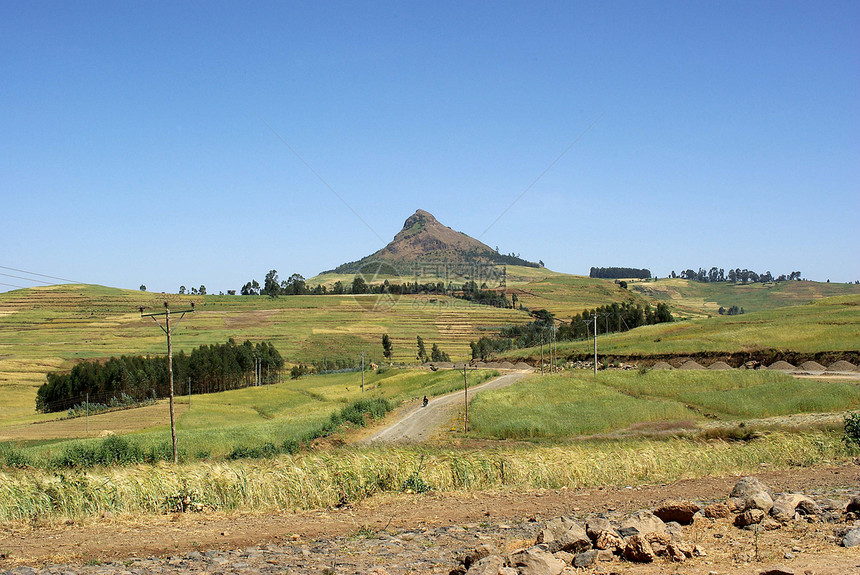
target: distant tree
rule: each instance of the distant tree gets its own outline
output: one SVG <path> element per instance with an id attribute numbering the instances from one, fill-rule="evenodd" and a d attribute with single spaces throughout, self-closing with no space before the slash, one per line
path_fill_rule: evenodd
<path id="1" fill-rule="evenodd" d="M 308 293 L 305 279 L 301 274 L 293 273 L 286 282 L 286 293 L 293 295 L 304 295 Z"/>
<path id="2" fill-rule="evenodd" d="M 139 288 L 139 290 L 144 292 L 148 290 L 144 284 L 141 284 Z M 828 281 L 829 283 L 829 280 Z"/>
<path id="3" fill-rule="evenodd" d="M 352 294 L 363 294 L 368 293 L 368 287 L 366 282 L 362 276 L 356 276 L 352 283 Z"/>
<path id="4" fill-rule="evenodd" d="M 450 358 L 448 354 L 440 350 L 438 344 L 434 343 L 431 349 L 431 355 L 430 360 L 436 362 L 450 362 Z"/>
<path id="5" fill-rule="evenodd" d="M 720 315 L 724 315 L 726 313 L 726 309 L 722 306 L 720 306 L 718 312 Z"/>
<path id="6" fill-rule="evenodd" d="M 278 282 L 278 271 L 273 269 L 268 272 L 265 277 L 263 287 L 261 294 L 270 296 L 270 298 L 275 298 L 279 296 L 282 291 Z"/>
<path id="7" fill-rule="evenodd" d="M 292 367 L 290 371 L 290 376 L 292 380 L 298 380 L 302 376 L 308 373 L 308 368 L 301 364 L 299 364 Z"/>
<path id="8" fill-rule="evenodd" d="M 206 295 L 207 292 L 206 289 L 205 285 L 201 285 L 199 289 L 198 288 L 198 293 L 201 295 Z"/>
<path id="9" fill-rule="evenodd" d="M 241 290 L 241 295 L 260 295 L 260 285 L 256 280 L 252 280 L 244 285 Z"/>
<path id="10" fill-rule="evenodd" d="M 186 292 L 186 286 L 182 285 L 181 285 L 179 289 L 179 293 L 180 295 L 184 295 Z"/>
<path id="11" fill-rule="evenodd" d="M 425 347 L 424 342 L 420 334 L 417 338 L 417 354 L 416 359 L 422 363 L 426 362 L 428 358 Z"/>
<path id="12" fill-rule="evenodd" d="M 344 293 L 344 288 L 343 283 L 339 280 L 334 283 L 334 284 L 332 288 L 332 293 L 336 295 L 339 295 Z"/>
<path id="13" fill-rule="evenodd" d="M 198 292 L 197 288 L 192 287 L 191 292 L 192 295 L 197 295 L 198 293 Z"/>
<path id="14" fill-rule="evenodd" d="M 382 336 L 383 355 L 387 360 L 391 361 L 392 351 L 392 344 L 389 336 L 387 333 Z"/>

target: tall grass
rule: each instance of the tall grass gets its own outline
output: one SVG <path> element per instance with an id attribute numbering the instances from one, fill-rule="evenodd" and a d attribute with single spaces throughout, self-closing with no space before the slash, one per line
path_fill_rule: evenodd
<path id="1" fill-rule="evenodd" d="M 751 473 L 765 463 L 775 469 L 843 460 L 849 453 L 837 434 L 817 432 L 804 434 L 775 433 L 748 443 L 707 442 L 688 440 L 603 442 L 551 447 L 456 451 L 443 449 L 395 448 L 342 449 L 268 459 L 185 464 L 175 467 L 165 464 L 52 473 L 36 469 L 0 471 L 0 521 L 16 520 L 82 518 L 108 511 L 129 515 L 161 513 L 175 509 L 176 500 L 191 501 L 190 509 L 261 511 L 322 508 L 362 499 L 378 493 L 400 491 L 406 482 L 419 480 L 439 491 L 476 490 L 499 488 L 583 488 L 601 485 L 627 485 L 665 482 L 705 475 Z"/>

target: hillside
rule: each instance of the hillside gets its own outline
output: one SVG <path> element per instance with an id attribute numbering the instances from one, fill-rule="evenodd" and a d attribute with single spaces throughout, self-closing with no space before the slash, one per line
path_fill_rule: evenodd
<path id="1" fill-rule="evenodd" d="M 539 264 L 525 260 L 513 255 L 503 255 L 476 239 L 443 225 L 430 213 L 419 209 L 405 221 L 403 227 L 389 244 L 376 252 L 357 261 L 343 264 L 334 269 L 324 273 L 355 273 L 369 263 L 383 262 L 391 266 L 400 274 L 413 274 L 417 264 L 436 264 L 440 263 L 514 265 L 539 268 Z"/>

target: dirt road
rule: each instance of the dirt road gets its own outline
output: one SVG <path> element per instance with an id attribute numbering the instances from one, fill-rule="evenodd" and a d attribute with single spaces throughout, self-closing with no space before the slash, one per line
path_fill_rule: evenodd
<path id="1" fill-rule="evenodd" d="M 459 391 L 432 399 L 426 407 L 419 406 L 404 414 L 400 420 L 386 427 L 360 442 L 364 444 L 420 442 L 428 440 L 444 425 L 452 418 L 458 406 L 463 405 L 464 391 Z M 508 373 L 485 383 L 468 389 L 469 400 L 477 393 L 490 389 L 496 389 L 508 386 L 524 378 L 529 373 L 525 371 L 518 371 Z"/>

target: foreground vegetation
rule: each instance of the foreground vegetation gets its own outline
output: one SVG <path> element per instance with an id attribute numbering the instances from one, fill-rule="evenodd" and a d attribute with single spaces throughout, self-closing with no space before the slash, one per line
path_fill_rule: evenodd
<path id="1" fill-rule="evenodd" d="M 172 511 L 261 511 L 321 508 L 357 501 L 379 493 L 403 491 L 562 488 L 579 488 L 668 482 L 691 477 L 755 472 L 762 465 L 779 468 L 841 462 L 851 455 L 838 433 L 815 432 L 800 434 L 773 433 L 764 438 L 744 443 L 674 439 L 663 441 L 632 440 L 547 447 L 508 448 L 485 450 L 460 450 L 417 448 L 342 449 L 279 456 L 273 459 L 190 463 L 175 467 L 164 464 L 93 469 L 85 472 L 58 472 L 8 469 L 0 472 L 0 520 L 55 520 L 91 517 L 108 511 L 124 515 L 157 514 Z"/>

